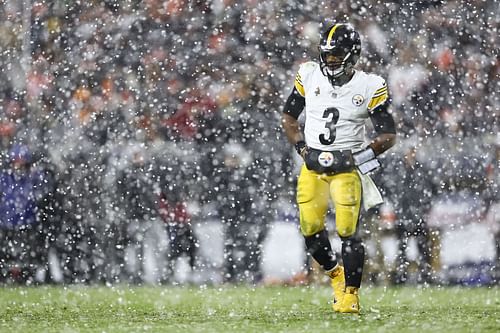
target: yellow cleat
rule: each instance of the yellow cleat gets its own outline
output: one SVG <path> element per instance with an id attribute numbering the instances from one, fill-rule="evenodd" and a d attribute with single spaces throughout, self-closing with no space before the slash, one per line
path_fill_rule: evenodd
<path id="1" fill-rule="evenodd" d="M 333 304 L 332 306 L 334 311 L 339 312 L 339 306 L 343 297 L 344 293 L 345 285 L 345 280 L 344 269 L 342 266 L 339 266 L 325 273 L 330 277 L 331 281 L 331 285 L 333 289 Z"/>
<path id="2" fill-rule="evenodd" d="M 360 310 L 358 290 L 358 288 L 352 287 L 346 287 L 346 289 L 341 301 L 338 307 L 338 312 L 343 313 L 350 313 L 359 314 Z"/>

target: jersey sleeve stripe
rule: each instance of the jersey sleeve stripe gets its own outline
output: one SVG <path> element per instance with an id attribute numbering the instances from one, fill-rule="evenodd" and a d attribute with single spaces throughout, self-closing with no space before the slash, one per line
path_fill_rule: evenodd
<path id="1" fill-rule="evenodd" d="M 387 100 L 388 96 L 387 92 L 382 95 L 377 97 L 373 97 L 370 101 L 368 105 L 368 109 L 372 110 L 373 109 Z"/>
<path id="2" fill-rule="evenodd" d="M 375 91 L 375 94 L 381 93 L 382 92 L 387 91 L 387 86 L 385 86 Z"/>
<path id="3" fill-rule="evenodd" d="M 302 85 L 303 85 L 301 76 L 298 72 L 295 79 L 297 81 Z"/>
<path id="4" fill-rule="evenodd" d="M 303 85 L 300 81 L 296 79 L 294 84 L 295 86 L 295 87 L 301 96 L 305 97 L 305 90 Z"/>
<path id="5" fill-rule="evenodd" d="M 387 90 L 383 90 L 385 91 L 379 92 L 374 94 L 372 98 L 378 97 L 388 93 Z"/>

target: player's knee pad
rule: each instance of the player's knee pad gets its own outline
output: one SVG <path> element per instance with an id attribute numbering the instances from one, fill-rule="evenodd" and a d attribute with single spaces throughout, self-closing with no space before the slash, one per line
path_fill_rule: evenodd
<path id="1" fill-rule="evenodd" d="M 298 201 L 300 216 L 300 221 L 301 231 L 304 236 L 310 236 L 315 234 L 319 232 L 324 229 L 324 223 L 327 210 L 328 206 L 327 200 L 325 198 L 310 196 L 307 201 Z M 303 196 L 302 199 L 306 199 Z"/>
<path id="2" fill-rule="evenodd" d="M 300 208 L 300 225 L 302 234 L 306 237 L 311 236 L 318 233 L 324 229 L 324 215 L 320 214 L 317 212 Z"/>
<path id="3" fill-rule="evenodd" d="M 350 236 L 351 236 L 356 233 L 357 223 L 357 215 L 356 217 L 354 213 L 350 213 L 346 214 L 341 214 L 345 216 L 339 218 L 339 214 L 337 214 L 337 219 L 339 219 L 336 224 L 338 236 L 346 238 Z"/>
<path id="4" fill-rule="evenodd" d="M 359 204 L 350 205 L 336 204 L 336 226 L 337 232 L 340 237 L 349 237 L 355 234 L 356 232 L 359 214 Z"/>

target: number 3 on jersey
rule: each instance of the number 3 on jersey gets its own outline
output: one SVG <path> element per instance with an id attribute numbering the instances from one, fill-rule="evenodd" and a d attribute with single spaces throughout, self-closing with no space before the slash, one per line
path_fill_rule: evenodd
<path id="1" fill-rule="evenodd" d="M 325 124 L 325 128 L 328 129 L 328 133 L 326 136 L 324 133 L 319 135 L 319 141 L 324 145 L 331 145 L 335 141 L 336 135 L 336 126 L 335 126 L 339 119 L 339 113 L 338 108 L 332 107 L 326 109 L 323 114 L 322 118 L 326 120 Z M 331 114 L 331 119 L 330 117 Z"/>

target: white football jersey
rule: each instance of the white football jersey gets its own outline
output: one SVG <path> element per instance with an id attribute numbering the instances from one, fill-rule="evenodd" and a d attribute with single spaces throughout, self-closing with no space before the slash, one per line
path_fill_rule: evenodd
<path id="1" fill-rule="evenodd" d="M 298 91 L 305 99 L 305 126 L 304 130 L 305 140 L 309 147 L 325 151 L 342 150 L 358 151 L 365 141 L 365 122 L 370 112 L 387 100 L 388 92 L 385 80 L 378 75 L 370 74 L 357 70 L 351 80 L 341 87 L 332 86 L 327 77 L 322 74 L 319 64 L 312 62 L 307 62 L 300 65 L 295 81 L 295 86 Z"/>

